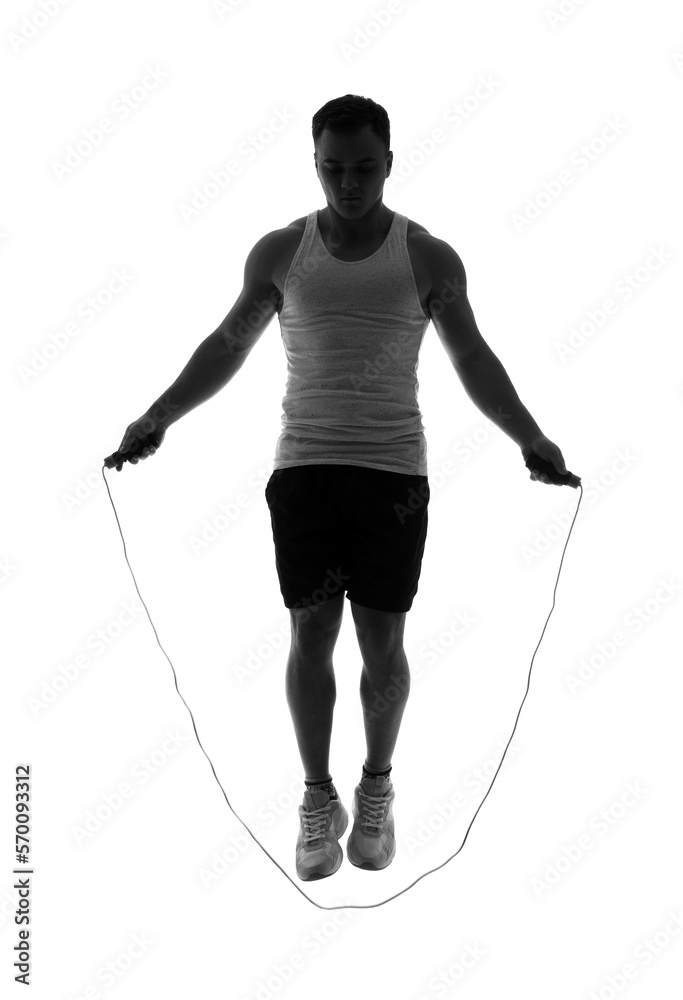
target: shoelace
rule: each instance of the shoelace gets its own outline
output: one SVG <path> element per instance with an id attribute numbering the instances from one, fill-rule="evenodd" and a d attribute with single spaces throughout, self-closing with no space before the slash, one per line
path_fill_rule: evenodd
<path id="1" fill-rule="evenodd" d="M 361 818 L 361 826 L 381 828 L 385 820 L 385 815 L 389 798 L 369 795 L 363 792 L 359 797 L 359 803 Z"/>
<path id="2" fill-rule="evenodd" d="M 329 803 L 328 805 L 309 811 L 303 811 L 302 816 L 304 835 L 304 842 L 307 844 L 322 837 L 326 831 L 326 826 L 330 818 Z"/>

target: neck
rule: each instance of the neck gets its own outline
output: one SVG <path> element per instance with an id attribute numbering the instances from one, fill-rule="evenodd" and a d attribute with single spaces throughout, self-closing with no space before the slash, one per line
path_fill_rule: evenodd
<path id="1" fill-rule="evenodd" d="M 380 198 L 374 203 L 362 217 L 350 219 L 340 215 L 328 201 L 327 208 L 320 211 L 320 218 L 324 225 L 330 238 L 334 243 L 347 245 L 360 244 L 372 241 L 386 224 L 391 214 Z"/>

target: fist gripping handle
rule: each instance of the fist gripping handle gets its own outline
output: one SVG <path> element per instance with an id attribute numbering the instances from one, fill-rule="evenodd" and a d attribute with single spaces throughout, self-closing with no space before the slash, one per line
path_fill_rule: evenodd
<path id="1" fill-rule="evenodd" d="M 539 473 L 545 473 L 553 484 L 562 485 L 568 485 L 574 488 L 578 488 L 581 482 L 579 477 L 568 471 L 563 474 L 558 472 L 554 465 L 531 451 L 527 457 L 525 463 L 526 467 L 531 471 L 535 471 Z"/>
<path id="2" fill-rule="evenodd" d="M 110 469 L 121 465 L 131 457 L 140 454 L 145 447 L 152 447 L 156 449 L 159 447 L 159 442 L 156 436 L 152 432 L 143 439 L 136 442 L 136 446 L 124 452 L 117 451 L 104 459 L 104 463 L 105 467 Z"/>

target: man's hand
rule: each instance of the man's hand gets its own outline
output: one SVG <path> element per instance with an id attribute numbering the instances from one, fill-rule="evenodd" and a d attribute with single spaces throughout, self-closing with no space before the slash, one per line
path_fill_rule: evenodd
<path id="1" fill-rule="evenodd" d="M 567 471 L 565 462 L 559 447 L 543 435 L 532 440 L 521 448 L 522 453 L 525 463 L 531 451 L 553 465 L 560 475 L 564 475 Z M 564 485 L 560 483 L 556 483 L 544 473 L 531 468 L 530 479 L 540 481 L 547 484 Z"/>
<path id="2" fill-rule="evenodd" d="M 166 424 L 160 420 L 156 420 L 147 413 L 128 426 L 118 450 L 104 460 L 105 467 L 114 468 L 120 472 L 125 461 L 135 465 L 141 459 L 145 459 L 156 452 L 157 448 L 161 446 L 167 430 Z"/>

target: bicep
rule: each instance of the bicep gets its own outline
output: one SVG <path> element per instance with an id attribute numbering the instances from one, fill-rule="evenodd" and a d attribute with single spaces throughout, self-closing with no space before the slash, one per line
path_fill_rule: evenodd
<path id="1" fill-rule="evenodd" d="M 433 280 L 428 302 L 429 313 L 444 348 L 453 364 L 461 364 L 488 346 L 479 331 L 467 293 L 467 279 L 464 265 L 458 254 L 444 241 L 436 239 L 433 252 L 432 276 Z"/>
<path id="2" fill-rule="evenodd" d="M 273 232 L 269 233 L 256 243 L 248 255 L 245 263 L 243 287 L 232 308 L 215 332 L 215 336 L 221 340 L 231 353 L 242 350 L 248 353 L 252 348 L 276 312 L 278 299 L 278 291 L 273 280 L 273 272 L 276 246 Z"/>

